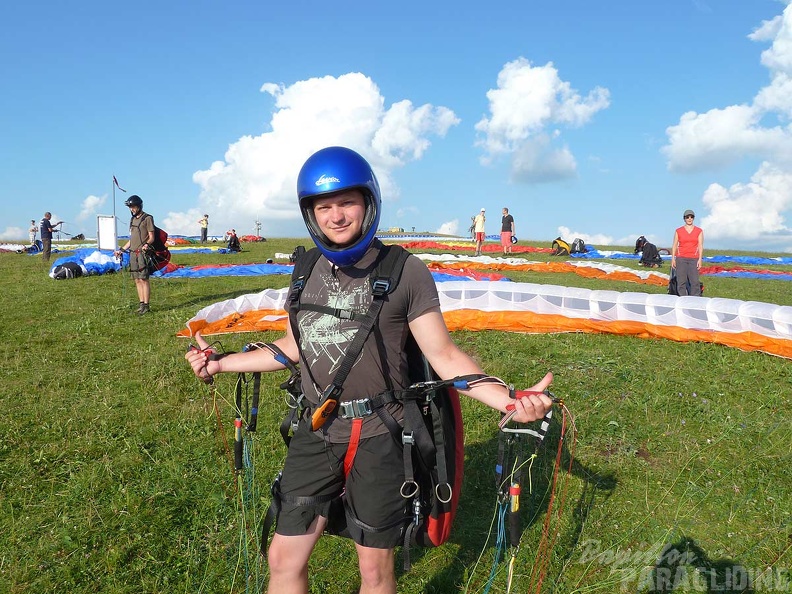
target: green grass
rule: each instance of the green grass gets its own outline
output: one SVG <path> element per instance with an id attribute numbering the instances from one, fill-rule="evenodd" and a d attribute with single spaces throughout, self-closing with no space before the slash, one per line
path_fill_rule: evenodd
<path id="1" fill-rule="evenodd" d="M 213 410 L 212 392 L 194 379 L 182 357 L 188 342 L 174 335 L 198 309 L 215 301 L 286 284 L 286 277 L 178 279 L 152 279 L 152 313 L 142 319 L 132 314 L 137 300 L 132 281 L 125 273 L 53 282 L 40 258 L 0 253 L 4 306 L 0 311 L 2 378 L 0 389 L 0 593 L 245 592 L 244 546 L 240 544 L 239 494 Z M 656 565 L 684 570 L 671 554 L 657 564 L 665 544 L 697 557 L 695 565 L 722 572 L 740 564 L 754 574 L 769 567 L 777 590 L 792 563 L 791 365 L 788 360 L 711 345 L 589 334 L 533 335 L 457 332 L 453 337 L 490 372 L 518 386 L 530 385 L 547 370 L 555 372 L 554 392 L 563 398 L 574 415 L 578 433 L 571 475 L 561 474 L 567 490 L 544 592 L 653 592 L 643 581 Z M 484 592 L 493 557 L 492 538 L 485 547 L 494 509 L 493 468 L 497 453 L 497 413 L 465 398 L 467 456 L 465 486 L 451 542 L 437 549 L 413 550 L 413 571 L 399 574 L 399 593 Z M 285 375 L 264 377 L 259 429 L 254 444 L 257 514 L 266 510 L 269 483 L 280 468 L 285 452 L 277 428 L 285 408 L 279 386 Z M 541 534 L 555 443 L 542 451 L 533 471 L 534 495 L 525 497 L 524 532 L 516 562 L 514 591 L 525 593 Z M 347 541 L 330 537 L 321 540 L 311 565 L 312 593 L 345 594 L 357 591 L 355 553 Z M 792 294 L 786 281 L 705 278 L 707 295 L 792 305 Z M 259 262 L 308 241 L 272 240 L 235 255 L 174 255 L 176 264 Z M 586 279 L 575 274 L 510 274 L 515 280 L 628 291 L 665 292 L 662 287 Z M 223 376 L 216 381 L 225 436 L 231 440 L 233 378 Z M 267 335 L 222 336 L 224 348 L 235 351 L 251 340 L 275 338 Z M 506 592 L 506 564 L 502 562 L 490 592 Z M 263 579 L 267 571 L 250 552 L 252 581 Z M 702 591 L 697 576 L 674 592 Z M 569 461 L 571 442 L 566 441 L 563 461 Z M 548 260 L 549 256 L 530 254 L 528 260 Z"/>

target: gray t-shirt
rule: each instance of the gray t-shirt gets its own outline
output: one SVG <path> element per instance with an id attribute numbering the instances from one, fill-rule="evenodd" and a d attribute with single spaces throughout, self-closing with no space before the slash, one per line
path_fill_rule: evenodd
<path id="1" fill-rule="evenodd" d="M 366 340 L 363 350 L 344 383 L 340 401 L 352 400 L 375 396 L 388 389 L 384 374 L 383 364 L 377 345 L 377 331 L 381 334 L 390 381 L 394 391 L 409 386 L 406 356 L 404 348 L 409 331 L 407 324 L 432 308 L 439 307 L 437 288 L 426 266 L 415 256 L 411 255 L 407 258 L 398 287 L 387 296 L 379 316 L 378 323 Z M 322 392 L 333 380 L 360 325 L 358 320 L 343 320 L 331 315 L 302 309 L 297 315 L 302 369 L 302 389 L 311 406 L 317 404 Z M 369 277 L 379 250 L 374 245 L 355 266 L 339 269 L 323 257 L 318 260 L 301 294 L 300 303 L 309 303 L 362 313 L 367 312 L 372 299 Z M 320 430 L 329 441 L 339 443 L 350 441 L 351 421 L 332 415 Z M 386 433 L 387 429 L 376 413 L 363 419 L 362 438 Z M 390 404 L 387 409 L 399 422 L 402 417 L 400 404 Z"/>

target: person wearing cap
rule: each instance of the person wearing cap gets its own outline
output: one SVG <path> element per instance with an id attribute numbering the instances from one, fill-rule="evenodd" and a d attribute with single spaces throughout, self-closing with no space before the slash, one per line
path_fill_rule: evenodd
<path id="1" fill-rule="evenodd" d="M 208 238 L 208 221 L 209 215 L 205 213 L 202 218 L 197 221 L 200 227 L 200 243 L 206 243 Z"/>
<path id="2" fill-rule="evenodd" d="M 485 208 L 481 208 L 480 213 L 474 218 L 474 222 L 476 246 L 475 256 L 480 256 L 482 251 L 482 247 L 485 237 Z"/>
<path id="3" fill-rule="evenodd" d="M 689 209 L 683 212 L 684 225 L 676 229 L 673 240 L 671 252 L 671 268 L 675 269 L 677 280 L 677 291 L 680 296 L 701 296 L 701 287 L 699 277 L 699 271 L 701 267 L 703 254 L 703 229 L 694 225 L 695 213 Z"/>
<path id="4" fill-rule="evenodd" d="M 503 251 L 503 255 L 512 254 L 512 239 L 515 233 L 515 225 L 513 216 L 509 214 L 508 208 L 504 207 L 502 211 L 501 246 Z"/>
<path id="5" fill-rule="evenodd" d="M 38 231 L 38 226 L 35 221 L 36 220 L 31 220 L 31 222 L 29 230 L 29 234 L 30 244 L 33 245 L 35 244 L 36 238 Z"/>
<path id="6" fill-rule="evenodd" d="M 296 178 L 298 204 L 309 234 L 321 254 L 307 278 L 298 279 L 302 286 L 299 311 L 293 312 L 285 335 L 273 343 L 285 356 L 276 358 L 274 349 L 257 349 L 216 357 L 199 331 L 194 335 L 198 346 L 184 355 L 196 376 L 205 381 L 222 372 L 283 371 L 285 357 L 300 364 L 302 397 L 309 409 L 291 439 L 279 484 L 280 502 L 275 531 L 268 553 L 270 594 L 303 594 L 309 591 L 309 559 L 326 527 L 331 504 L 326 496 L 344 493 L 344 512 L 349 536 L 355 543 L 362 594 L 396 594 L 394 549 L 403 543 L 412 512 L 399 491 L 405 481 L 404 448 L 397 443 L 379 413 L 349 417 L 339 411 L 352 401 L 361 402 L 389 390 L 402 390 L 411 384 L 405 346 L 410 334 L 440 378 L 449 379 L 459 375 L 481 373 L 479 366 L 452 341 L 441 313 L 436 285 L 426 265 L 414 255 L 406 255 L 400 281 L 383 303 L 374 331 L 365 338 L 363 349 L 346 377 L 338 408 L 331 409 L 319 427 L 312 426 L 312 411 L 319 409 L 326 386 L 330 386 L 360 326 L 373 299 L 369 279 L 382 254 L 383 244 L 375 238 L 382 207 L 379 185 L 371 167 L 361 155 L 345 147 L 327 147 L 310 156 Z M 517 402 L 520 423 L 542 418 L 553 404 L 543 393 L 514 401 L 503 386 L 480 384 L 464 393 L 499 411 Z M 355 426 L 361 436 L 349 471 L 345 477 L 344 463 Z M 403 424 L 403 407 L 397 400 L 386 407 L 397 424 Z M 532 390 L 542 391 L 553 381 L 550 372 Z"/>
<path id="7" fill-rule="evenodd" d="M 149 278 L 150 274 L 149 261 L 153 250 L 152 245 L 155 238 L 155 225 L 153 216 L 143 211 L 143 200 L 137 195 L 132 195 L 124 203 L 130 210 L 131 217 L 129 231 L 129 239 L 121 249 L 115 251 L 115 257 L 121 257 L 122 252 L 129 252 L 129 265 L 130 275 L 134 279 L 139 302 L 139 306 L 135 313 L 145 316 L 150 310 L 150 283 Z"/>

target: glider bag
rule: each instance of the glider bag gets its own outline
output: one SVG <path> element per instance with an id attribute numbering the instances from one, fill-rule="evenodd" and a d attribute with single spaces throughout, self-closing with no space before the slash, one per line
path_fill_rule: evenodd
<path id="1" fill-rule="evenodd" d="M 668 294 L 673 295 L 679 296 L 678 284 L 678 280 L 675 269 L 672 267 L 668 287 Z M 700 282 L 700 295 L 703 296 L 704 294 L 704 284 Z M 690 284 L 688 280 L 687 287 L 688 291 L 687 294 L 690 295 Z"/>
<path id="2" fill-rule="evenodd" d="M 582 253 L 586 253 L 587 251 L 585 243 L 581 238 L 576 238 L 572 243 L 570 247 L 570 254 Z"/>
<path id="3" fill-rule="evenodd" d="M 83 276 L 82 268 L 75 262 L 68 261 L 54 267 L 51 272 L 51 277 L 56 280 L 70 279 Z"/>
<path id="4" fill-rule="evenodd" d="M 571 252 L 571 248 L 570 244 L 558 236 L 552 243 L 552 255 L 559 256 L 568 256 Z"/>

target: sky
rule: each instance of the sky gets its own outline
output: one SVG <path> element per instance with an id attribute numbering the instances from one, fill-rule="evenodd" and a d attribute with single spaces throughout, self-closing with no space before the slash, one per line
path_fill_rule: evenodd
<path id="1" fill-rule="evenodd" d="M 466 235 L 473 215 L 486 208 L 488 235 L 500 232 L 501 209 L 508 206 L 521 241 L 582 240 L 595 246 L 632 245 L 641 234 L 660 247 L 669 247 L 685 209 L 693 209 L 705 235 L 705 248 L 792 252 L 792 11 L 789 0 L 669 0 L 662 2 L 568 0 L 341 2 L 192 1 L 113 3 L 84 0 L 78 3 L 31 0 L 4 3 L 0 11 L 0 240 L 27 239 L 27 228 L 49 210 L 69 235 L 96 236 L 97 215 L 118 215 L 120 234 L 126 234 L 129 213 L 122 201 L 137 193 L 160 227 L 175 235 L 199 235 L 198 218 L 208 213 L 210 235 L 255 233 L 257 220 L 263 237 L 307 237 L 296 201 L 296 177 L 305 158 L 322 147 L 339 144 L 357 150 L 373 165 L 384 195 L 380 227 Z"/>

